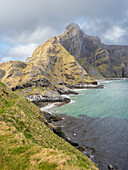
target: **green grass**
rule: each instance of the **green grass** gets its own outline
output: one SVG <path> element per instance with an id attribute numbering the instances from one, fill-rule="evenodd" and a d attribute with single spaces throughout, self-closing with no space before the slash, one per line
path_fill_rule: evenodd
<path id="1" fill-rule="evenodd" d="M 50 169 L 55 170 L 57 166 L 57 164 L 53 163 L 43 162 L 39 164 L 39 169 L 49 170 Z"/>
<path id="2" fill-rule="evenodd" d="M 10 170 L 14 170 L 21 169 L 19 170 L 30 169 L 46 169 L 44 170 L 51 169 L 97 169 L 96 165 L 84 155 L 79 151 L 59 137 L 55 134 L 38 119 L 39 117 L 45 121 L 46 121 L 41 113 L 39 108 L 25 98 L 16 94 L 12 92 L 6 87 L 0 83 L 0 170 L 4 170 L 5 169 Z M 3 90 L 6 92 L 4 94 Z"/>

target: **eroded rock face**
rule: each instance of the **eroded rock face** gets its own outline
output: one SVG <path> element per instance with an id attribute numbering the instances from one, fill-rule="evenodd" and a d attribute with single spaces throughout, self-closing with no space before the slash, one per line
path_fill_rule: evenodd
<path id="1" fill-rule="evenodd" d="M 128 77 L 128 50 L 128 46 L 109 46 L 102 43 L 99 37 L 90 36 L 85 34 L 80 28 L 78 25 L 74 24 L 70 24 L 67 28 L 67 29 L 64 34 L 58 37 L 59 41 L 70 54 L 74 56 L 79 63 L 86 69 L 89 74 L 90 75 L 99 78 L 106 77 L 110 78 L 123 77 Z"/>
<path id="2" fill-rule="evenodd" d="M 77 58 L 81 55 L 80 54 L 82 43 L 83 41 L 85 36 L 86 36 L 84 33 L 77 24 L 71 24 L 66 27 L 67 31 L 61 36 L 59 36 L 59 42 L 63 45 L 66 50 L 70 52 L 70 54 L 74 56 L 76 58 Z"/>
<path id="3" fill-rule="evenodd" d="M 128 77 L 128 46 L 126 45 L 106 45 L 105 47 L 109 53 L 111 65 L 112 65 L 115 75 L 115 77 Z"/>
<path id="4" fill-rule="evenodd" d="M 30 63 L 35 66 L 36 66 L 44 71 L 47 77 L 53 86 L 57 88 L 61 87 L 61 88 L 65 86 L 77 84 L 85 84 L 92 83 L 93 81 L 88 75 L 87 73 L 76 61 L 73 56 L 68 53 L 65 49 L 59 42 L 56 37 L 49 39 L 47 42 L 40 46 L 35 50 L 31 59 L 30 58 Z"/>
<path id="5" fill-rule="evenodd" d="M 50 101 L 51 102 L 56 101 L 60 102 L 61 101 L 69 102 L 71 100 L 61 96 L 61 94 L 66 94 L 75 93 L 70 90 L 70 88 L 75 87 L 81 87 L 85 85 L 94 84 L 96 84 L 96 80 L 95 82 L 88 74 L 78 63 L 70 53 L 61 45 L 56 37 L 53 37 L 43 44 L 36 48 L 32 56 L 27 59 L 26 62 L 14 61 L 3 63 L 0 64 L 0 80 L 13 90 L 23 95 L 30 100 L 34 102 Z"/>
<path id="6" fill-rule="evenodd" d="M 2 79 L 4 77 L 6 72 L 4 71 L 6 70 L 0 69 L 0 79 Z"/>
<path id="7" fill-rule="evenodd" d="M 54 90 L 49 90 L 47 91 L 46 91 L 44 95 L 39 95 L 41 94 L 37 95 L 38 94 L 32 95 L 25 95 L 26 98 L 33 102 L 39 104 L 37 103 L 44 102 L 70 102 L 70 99 L 62 96 L 56 91 Z"/>

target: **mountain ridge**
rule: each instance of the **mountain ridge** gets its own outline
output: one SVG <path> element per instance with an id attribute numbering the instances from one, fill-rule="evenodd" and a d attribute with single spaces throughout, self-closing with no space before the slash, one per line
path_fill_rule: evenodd
<path id="1" fill-rule="evenodd" d="M 84 33 L 77 24 L 71 24 L 65 28 L 67 28 L 67 29 L 64 34 L 60 35 L 58 38 L 60 43 L 64 46 L 67 51 L 75 57 L 78 62 L 79 63 L 86 69 L 90 76 L 94 77 L 95 78 L 115 78 L 128 77 L 128 46 L 126 45 L 106 45 L 102 43 L 99 37 L 90 36 Z"/>
<path id="2" fill-rule="evenodd" d="M 53 37 L 48 40 L 43 44 L 36 48 L 33 53 L 32 57 L 28 57 L 25 62 L 16 61 L 12 61 L 0 64 L 0 80 L 8 86 L 8 87 L 29 99 L 30 101 L 37 102 L 68 102 L 71 100 L 61 95 L 62 94 L 73 94 L 72 88 L 101 88 L 94 79 L 115 78 L 122 78 L 128 77 L 128 46 L 105 45 L 101 41 L 99 37 L 90 36 L 84 33 L 78 25 L 73 23 L 68 25 L 65 32 L 61 35 L 57 37 Z"/>
<path id="3" fill-rule="evenodd" d="M 70 53 L 59 43 L 57 37 L 53 37 L 48 40 L 43 44 L 36 48 L 32 56 L 26 59 L 26 62 L 12 61 L 0 64 L 0 80 L 4 83 L 10 88 L 14 91 L 17 91 L 18 93 L 23 95 L 31 101 L 36 102 L 53 102 L 51 101 L 58 102 L 68 102 L 71 100 L 61 95 L 62 94 L 72 94 L 76 93 L 72 91 L 71 88 L 82 88 L 91 86 L 91 88 L 95 88 L 100 87 L 94 79 L 89 76 L 87 72 L 83 69 Z"/>

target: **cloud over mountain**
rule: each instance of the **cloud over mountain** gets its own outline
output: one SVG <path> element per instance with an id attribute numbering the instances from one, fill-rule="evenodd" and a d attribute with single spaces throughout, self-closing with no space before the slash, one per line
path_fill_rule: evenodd
<path id="1" fill-rule="evenodd" d="M 48 1 L 42 0 L 11 0 L 11 4 L 9 0 L 0 0 L 0 46 L 0 52 L 2 49 L 1 47 L 3 43 L 10 47 L 0 54 L 0 62 L 5 61 L 5 58 L 19 59 L 19 57 L 23 57 L 22 59 L 26 57 L 26 53 L 29 57 L 32 53 L 33 48 L 29 48 L 31 53 L 26 52 L 20 54 L 20 50 L 15 54 L 11 52 L 16 48 L 17 49 L 22 46 L 24 50 L 28 51 L 28 47 L 35 46 L 39 45 L 45 41 L 49 38 L 53 36 L 61 34 L 69 23 L 74 22 L 78 23 L 87 34 L 97 35 L 101 38 L 104 43 L 112 44 L 116 43 L 117 44 L 128 44 L 128 40 L 127 36 L 128 32 L 128 0 L 112 0 L 114 1 L 108 0 L 73 0 L 68 1 L 66 0 L 46 0 Z M 19 53 L 19 55 L 16 54 Z"/>

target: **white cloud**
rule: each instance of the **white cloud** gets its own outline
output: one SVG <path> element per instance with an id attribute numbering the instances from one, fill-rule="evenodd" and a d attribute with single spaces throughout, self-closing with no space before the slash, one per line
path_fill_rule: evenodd
<path id="1" fill-rule="evenodd" d="M 16 33 L 20 32 L 21 33 L 25 31 L 31 31 L 39 26 L 57 28 L 57 30 L 63 29 L 64 26 L 72 22 L 74 22 L 81 17 L 103 18 L 107 17 L 112 19 L 112 21 L 120 19 L 125 12 L 128 5 L 128 4 L 127 0 L 69 0 L 35 0 L 11 0 L 10 4 L 10 0 L 0 0 L 0 32 L 7 33 L 15 32 Z"/>
<path id="2" fill-rule="evenodd" d="M 27 56 L 31 57 L 33 52 L 34 52 L 35 48 L 39 45 L 35 44 L 31 43 L 33 44 L 21 45 L 19 45 L 10 49 L 8 53 L 9 56 L 18 57 L 29 57 Z"/>
<path id="3" fill-rule="evenodd" d="M 8 42 L 12 44 L 23 44 L 34 43 L 38 43 L 38 44 L 42 43 L 51 37 L 56 35 L 60 32 L 56 32 L 58 31 L 50 27 L 45 27 L 43 28 L 40 26 L 32 32 L 25 31 L 21 34 L 12 35 L 14 34 L 4 36 L 3 39 L 3 40 Z"/>
<path id="4" fill-rule="evenodd" d="M 113 43 L 117 43 L 122 41 L 122 37 L 126 34 L 126 30 L 118 26 L 114 26 L 104 34 L 104 39 L 109 42 Z"/>
<path id="5" fill-rule="evenodd" d="M 28 56 L 31 57 L 33 52 L 34 52 L 35 48 L 37 47 L 51 37 L 59 34 L 59 30 L 58 33 L 55 29 L 48 27 L 43 28 L 40 26 L 32 32 L 29 32 L 25 31 L 21 34 L 16 35 L 14 34 L 3 36 L 2 38 L 4 42 L 8 42 L 11 46 L 9 49 L 5 50 L 4 49 L 4 53 L 1 53 L 0 60 L 0 62 L 4 62 L 12 60 L 19 60 L 24 61 Z M 3 50 L 2 47 L 1 50 Z"/>
<path id="6" fill-rule="evenodd" d="M 84 31 L 86 33 L 89 35 L 93 35 L 96 36 L 102 33 L 105 29 L 105 27 L 103 27 L 107 24 L 108 26 L 110 24 L 110 20 L 109 19 L 105 19 L 93 18 L 88 18 L 88 19 L 84 21 L 83 19 L 82 24 L 81 22 L 80 26 Z"/>
<path id="7" fill-rule="evenodd" d="M 0 62 L 4 62 L 13 60 L 13 57 L 2 57 L 0 60 Z"/>
<path id="8" fill-rule="evenodd" d="M 31 57 L 32 55 L 32 54 L 38 45 L 39 44 L 33 43 L 25 45 L 18 45 L 13 47 L 7 51 L 2 55 L 0 57 L 0 62 L 5 62 L 13 60 L 15 60 L 26 61 L 24 60 L 28 57 Z"/>
<path id="9" fill-rule="evenodd" d="M 41 44 L 51 37 L 60 35 L 64 31 L 66 26 L 72 22 L 81 23 L 82 27 L 86 34 L 92 35 L 96 35 L 100 37 L 102 41 L 109 44 L 113 43 L 120 44 L 128 44 L 128 39 L 125 35 L 125 29 L 128 33 L 128 18 L 127 20 L 128 12 L 128 1 L 126 0 L 80 0 L 53 0 L 19 0 L 4 0 L 0 0 L 0 42 L 4 42 L 9 45 L 10 50 L 8 49 L 3 49 L 0 45 L 0 61 L 7 61 L 11 59 L 16 60 L 24 60 L 24 58 L 31 55 L 33 51 L 34 46 Z M 114 25 L 119 25 L 119 28 L 114 28 Z M 81 22 L 78 22 L 81 18 L 85 19 Z"/>

